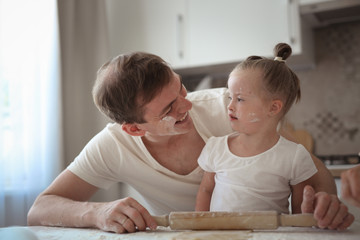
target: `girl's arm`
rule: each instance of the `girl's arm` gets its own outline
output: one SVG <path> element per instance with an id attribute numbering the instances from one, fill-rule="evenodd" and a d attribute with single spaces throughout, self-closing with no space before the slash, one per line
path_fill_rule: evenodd
<path id="1" fill-rule="evenodd" d="M 291 206 L 292 214 L 295 214 L 302 213 L 301 205 L 303 200 L 303 194 L 305 185 L 306 187 L 306 182 L 302 182 L 300 183 L 295 185 L 291 185 L 292 196 L 291 197 Z"/>
<path id="2" fill-rule="evenodd" d="M 215 179 L 214 181 L 215 173 L 213 172 L 206 172 L 205 170 L 197 195 L 196 202 L 195 211 L 209 211 L 210 209 L 210 204 L 211 198 L 215 184 Z"/>

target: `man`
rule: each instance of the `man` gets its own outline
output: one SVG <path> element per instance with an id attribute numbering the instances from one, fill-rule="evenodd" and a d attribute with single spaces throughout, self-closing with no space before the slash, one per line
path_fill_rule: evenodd
<path id="1" fill-rule="evenodd" d="M 73 227 L 93 227 L 108 231 L 120 233 L 156 228 L 156 223 L 150 214 L 157 215 L 175 211 L 194 211 L 196 194 L 202 177 L 202 172 L 197 163 L 197 159 L 207 139 L 211 136 L 220 136 L 230 133 L 231 129 L 227 117 L 227 97 L 225 89 L 206 90 L 192 93 L 188 96 L 179 76 L 158 56 L 144 53 L 134 53 L 119 56 L 107 63 L 99 70 L 93 93 L 95 103 L 102 112 L 116 123 L 109 125 L 91 140 L 71 165 L 57 177 L 51 185 L 37 198 L 28 215 L 28 224 Z M 336 197 L 336 189 L 333 179 L 322 163 L 318 159 L 314 158 L 318 171 L 306 184 L 302 208 L 302 212 L 313 212 L 321 228 L 344 229 L 350 225 L 354 219 L 347 209 Z M 86 202 L 100 188 L 106 188 L 117 182 L 126 182 L 135 188 L 144 198 L 147 204 L 146 208 L 132 198 L 127 198 L 105 203 Z"/>

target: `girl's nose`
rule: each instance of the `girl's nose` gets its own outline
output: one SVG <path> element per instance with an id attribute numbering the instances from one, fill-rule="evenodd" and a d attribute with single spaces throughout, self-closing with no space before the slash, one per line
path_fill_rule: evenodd
<path id="1" fill-rule="evenodd" d="M 233 101 L 231 100 L 228 105 L 227 108 L 229 111 L 233 111 L 233 104 L 232 106 Z"/>

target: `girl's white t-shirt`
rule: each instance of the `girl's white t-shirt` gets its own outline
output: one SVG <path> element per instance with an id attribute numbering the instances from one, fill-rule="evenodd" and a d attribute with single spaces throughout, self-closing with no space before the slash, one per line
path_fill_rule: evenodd
<path id="1" fill-rule="evenodd" d="M 275 210 L 281 213 L 289 213 L 289 207 L 288 199 L 291 193 L 290 185 L 295 185 L 308 179 L 316 173 L 317 169 L 308 151 L 301 145 L 280 137 L 278 142 L 270 149 L 258 155 L 249 157 L 240 157 L 235 155 L 229 150 L 228 143 L 228 136 L 219 137 L 213 137 L 208 140 L 198 160 L 199 165 L 207 172 L 215 172 L 215 185 L 211 200 L 210 211 L 260 211 Z"/>

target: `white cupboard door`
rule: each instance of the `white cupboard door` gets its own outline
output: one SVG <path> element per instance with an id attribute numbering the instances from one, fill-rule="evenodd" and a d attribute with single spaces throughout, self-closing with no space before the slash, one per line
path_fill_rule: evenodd
<path id="1" fill-rule="evenodd" d="M 290 44 L 295 52 L 298 51 L 298 44 L 297 40 L 299 33 L 298 27 L 299 21 L 299 15 L 297 14 L 297 1 L 285 0 L 189 0 L 189 10 L 188 14 L 189 18 L 189 63 L 192 66 L 198 66 L 210 64 L 217 64 L 240 61 L 250 55 L 257 55 L 269 57 L 273 56 L 272 50 L 277 43 L 281 42 L 285 42 Z"/>
<path id="2" fill-rule="evenodd" d="M 125 53 L 135 51 L 143 51 L 152 53 L 158 55 L 173 66 L 181 67 L 186 65 L 185 26 L 187 18 L 186 15 L 186 0 L 106 0 L 111 52 L 113 54 Z"/>

